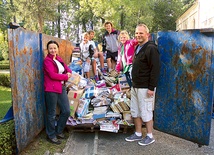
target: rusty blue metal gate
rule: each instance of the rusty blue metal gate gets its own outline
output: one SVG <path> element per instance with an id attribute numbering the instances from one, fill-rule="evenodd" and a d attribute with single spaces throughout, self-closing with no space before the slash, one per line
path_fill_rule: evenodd
<path id="1" fill-rule="evenodd" d="M 43 76 L 42 66 L 44 57 L 47 53 L 46 49 L 46 45 L 49 40 L 55 40 L 59 43 L 60 47 L 60 51 L 59 55 L 63 58 L 66 63 L 69 63 L 72 52 L 73 47 L 71 42 L 61 39 L 39 33 L 28 31 L 22 28 L 8 30 L 9 52 L 10 65 L 11 81 L 11 86 L 15 127 L 16 138 L 18 151 L 21 152 L 41 131 L 44 127 L 44 116 L 45 112 L 44 101 Z"/>
<path id="2" fill-rule="evenodd" d="M 158 46 L 161 56 L 161 73 L 156 96 L 156 102 L 154 116 L 154 127 L 158 130 L 195 142 L 201 145 L 208 145 L 209 143 L 211 123 L 213 93 L 214 63 L 213 52 L 214 46 L 213 42 L 214 36 L 213 30 L 208 32 L 197 30 L 187 30 L 189 31 L 171 32 L 158 32 L 157 37 Z"/>

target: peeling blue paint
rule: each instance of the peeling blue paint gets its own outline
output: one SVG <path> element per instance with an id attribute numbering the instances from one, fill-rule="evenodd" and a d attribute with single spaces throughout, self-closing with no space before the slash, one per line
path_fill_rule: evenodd
<path id="1" fill-rule="evenodd" d="M 44 46 L 50 40 L 56 40 L 60 45 L 60 53 L 64 59 L 67 64 L 70 60 L 70 57 L 72 53 L 72 46 L 71 42 L 67 41 L 51 36 L 41 34 L 36 32 L 28 31 L 22 28 L 15 29 L 8 29 L 9 53 L 10 64 L 11 82 L 11 86 L 13 105 L 13 109 L 15 125 L 16 140 L 17 144 L 17 148 L 19 152 L 23 150 L 44 128 L 45 112 L 43 81 L 43 59 L 45 55 L 45 51 Z"/>
<path id="2" fill-rule="evenodd" d="M 201 30 L 188 30 L 190 31 L 170 32 L 159 32 L 157 35 L 158 46 L 161 56 L 161 73 L 157 89 L 156 100 L 154 115 L 154 127 L 159 130 L 197 143 L 203 145 L 209 145 L 211 122 L 211 111 L 213 103 L 213 62 L 214 64 L 213 57 L 213 41 L 214 35 L 209 33 L 204 34 L 199 31 Z"/>

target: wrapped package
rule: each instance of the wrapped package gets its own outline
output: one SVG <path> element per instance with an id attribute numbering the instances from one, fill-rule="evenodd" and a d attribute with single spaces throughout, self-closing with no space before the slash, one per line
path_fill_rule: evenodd
<path id="1" fill-rule="evenodd" d="M 72 72 L 71 76 L 66 83 L 67 88 L 68 87 L 72 87 L 74 84 L 75 88 L 79 86 L 78 85 L 80 81 L 80 75 L 78 73 L 74 72 Z"/>
<path id="2" fill-rule="evenodd" d="M 110 105 L 111 101 L 111 100 L 105 97 L 99 96 L 96 97 L 91 100 L 91 105 L 95 106 L 93 107 L 101 106 Z"/>
<path id="3" fill-rule="evenodd" d="M 88 98 L 88 99 L 97 95 L 96 88 L 97 87 L 92 86 L 94 87 L 90 87 L 86 89 L 85 90 L 85 91 L 83 95 L 83 98 Z"/>
<path id="4" fill-rule="evenodd" d="M 90 99 L 82 98 L 80 98 L 79 101 L 79 105 L 77 109 L 76 113 L 78 117 L 82 117 L 86 115 L 88 113 L 89 109 Z"/>

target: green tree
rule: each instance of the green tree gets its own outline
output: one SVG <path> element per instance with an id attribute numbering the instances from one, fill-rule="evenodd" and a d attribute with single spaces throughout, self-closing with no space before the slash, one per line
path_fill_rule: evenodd
<path id="1" fill-rule="evenodd" d="M 178 17 L 182 12 L 182 2 L 179 0 L 151 0 L 150 7 L 152 14 L 152 29 L 150 29 L 154 32 L 166 30 L 174 30 L 176 29 L 176 25 L 175 22 Z"/>
<path id="2" fill-rule="evenodd" d="M 8 60 L 8 45 L 7 41 L 4 40 L 4 36 L 2 32 L 0 30 L 0 61 L 3 60 Z"/>
<path id="3" fill-rule="evenodd" d="M 0 28 L 1 34 L 2 32 L 4 36 L 4 40 L 7 40 L 7 30 L 8 26 L 11 21 L 14 22 L 15 19 L 14 16 L 15 18 L 14 14 L 15 8 L 13 6 L 13 0 L 1 0 L 0 3 Z"/>
<path id="4" fill-rule="evenodd" d="M 194 4 L 196 0 L 182 0 L 183 6 L 182 10 L 185 11 Z"/>
<path id="5" fill-rule="evenodd" d="M 58 36 L 59 38 L 63 37 L 71 41 L 76 39 L 78 42 L 80 32 L 92 29 L 96 31 L 97 36 L 100 36 L 104 30 L 103 23 L 106 21 L 110 21 L 114 24 L 115 28 L 121 30 L 125 29 L 133 36 L 137 23 L 146 23 L 152 32 L 156 32 L 162 30 L 175 30 L 175 21 L 180 14 L 184 12 L 187 7 L 191 6 L 194 0 L 136 0 L 132 1 L 128 0 L 27 0 L 0 0 L 0 29 L 6 37 L 7 26 L 9 22 L 16 22 L 22 24 L 26 29 L 39 32 L 45 33 L 49 35 Z"/>

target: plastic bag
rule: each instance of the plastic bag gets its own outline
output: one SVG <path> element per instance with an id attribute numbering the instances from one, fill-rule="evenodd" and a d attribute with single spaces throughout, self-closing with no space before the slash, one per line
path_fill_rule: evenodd
<path id="1" fill-rule="evenodd" d="M 82 75 L 82 66 L 76 62 L 75 61 L 73 62 L 68 66 L 71 70 L 76 72 L 80 75 Z"/>

